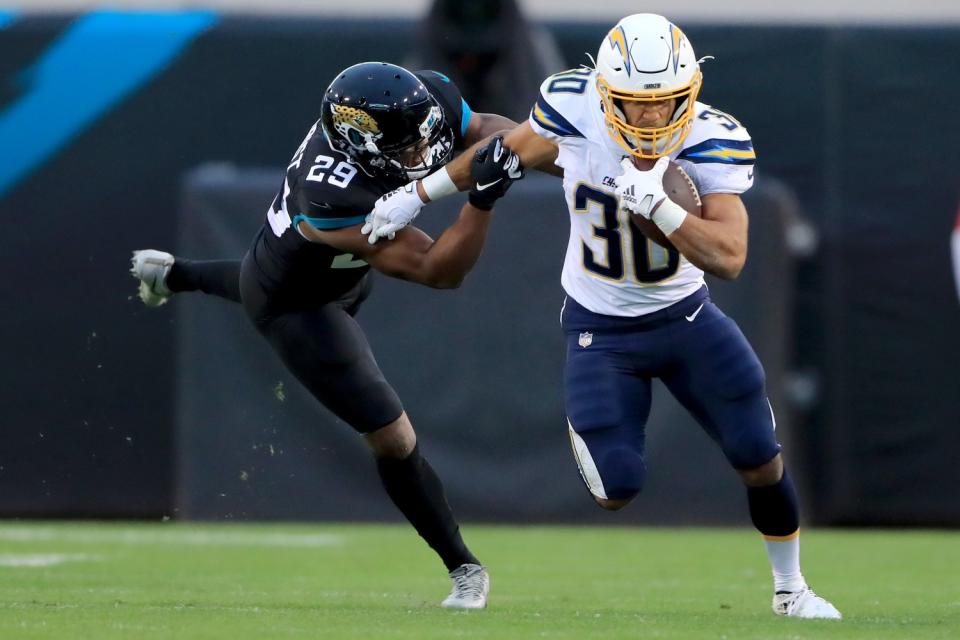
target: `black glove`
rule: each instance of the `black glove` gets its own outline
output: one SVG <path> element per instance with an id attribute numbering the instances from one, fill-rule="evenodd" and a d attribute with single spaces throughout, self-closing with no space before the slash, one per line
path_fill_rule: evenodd
<path id="1" fill-rule="evenodd" d="M 478 150 L 471 163 L 471 175 L 473 186 L 469 193 L 469 203 L 477 208 L 488 211 L 492 209 L 495 201 L 505 195 L 512 182 L 523 177 L 524 171 L 520 163 L 519 157 L 508 148 L 503 145 L 503 136 L 498 136 L 491 139 L 487 146 Z"/>

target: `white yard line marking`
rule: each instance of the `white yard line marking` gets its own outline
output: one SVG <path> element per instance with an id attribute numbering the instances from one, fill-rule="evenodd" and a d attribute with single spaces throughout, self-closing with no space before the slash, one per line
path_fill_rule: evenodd
<path id="1" fill-rule="evenodd" d="M 222 531 L 195 531 L 172 528 L 167 530 L 111 529 L 53 527 L 16 526 L 12 527 L 0 527 L 0 541 L 23 542 L 105 543 L 131 545 L 217 546 L 223 545 L 238 546 L 293 547 L 304 548 L 337 546 L 344 543 L 344 538 L 340 535 L 321 533 L 287 533 L 226 530 Z"/>
<path id="2" fill-rule="evenodd" d="M 23 567 L 38 568 L 54 566 L 68 562 L 87 561 L 98 560 L 97 556 L 91 556 L 82 554 L 45 553 L 47 554 L 0 554 L 0 567 Z"/>

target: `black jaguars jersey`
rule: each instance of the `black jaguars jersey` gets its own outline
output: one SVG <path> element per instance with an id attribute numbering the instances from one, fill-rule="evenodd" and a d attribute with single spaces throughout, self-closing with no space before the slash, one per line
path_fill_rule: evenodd
<path id="1" fill-rule="evenodd" d="M 318 120 L 308 132 L 287 168 L 283 184 L 267 213 L 267 218 L 252 247 L 252 256 L 259 271 L 261 286 L 295 304 L 314 304 L 334 300 L 353 288 L 370 270 L 367 263 L 330 246 L 305 240 L 296 228 L 301 220 L 319 229 L 334 229 L 361 224 L 380 196 L 407 183 L 405 179 L 369 175 L 346 155 L 334 150 L 328 143 Z M 455 136 L 454 149 L 463 149 L 463 138 L 472 113 L 456 86 L 445 76 L 433 70 L 415 73 L 439 103 Z"/>

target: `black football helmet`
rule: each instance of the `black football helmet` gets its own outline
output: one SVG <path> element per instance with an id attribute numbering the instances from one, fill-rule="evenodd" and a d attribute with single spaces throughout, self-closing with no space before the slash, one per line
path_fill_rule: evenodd
<path id="1" fill-rule="evenodd" d="M 382 62 L 366 62 L 351 66 L 339 73 L 327 89 L 322 100 L 321 123 L 328 141 L 332 147 L 348 155 L 368 172 L 411 180 L 424 177 L 447 162 L 453 153 L 454 134 L 438 102 L 416 76 L 402 67 Z"/>

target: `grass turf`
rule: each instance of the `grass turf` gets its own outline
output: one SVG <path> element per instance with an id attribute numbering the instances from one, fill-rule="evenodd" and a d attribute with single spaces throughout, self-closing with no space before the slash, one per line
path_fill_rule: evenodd
<path id="1" fill-rule="evenodd" d="M 804 571 L 809 583 L 845 613 L 843 622 L 790 620 L 772 615 L 769 570 L 759 537 L 750 530 L 465 526 L 467 541 L 490 568 L 492 580 L 490 607 L 483 612 L 444 611 L 437 606 L 450 587 L 441 564 L 408 526 L 338 525 L 0 523 L 0 639 L 75 638 L 231 638 L 411 638 L 577 638 L 787 639 L 840 638 L 960 638 L 960 534 L 954 532 L 810 531 L 803 534 Z"/>

